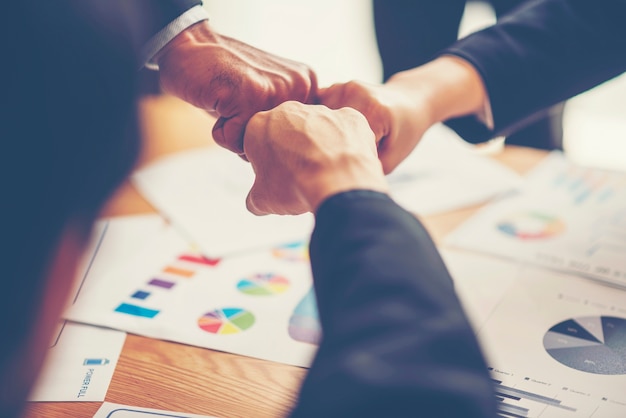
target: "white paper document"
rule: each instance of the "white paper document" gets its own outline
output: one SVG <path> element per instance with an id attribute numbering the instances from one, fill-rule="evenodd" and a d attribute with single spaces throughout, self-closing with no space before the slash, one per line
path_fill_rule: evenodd
<path id="1" fill-rule="evenodd" d="M 82 290 L 91 283 L 95 283 L 102 279 L 109 271 L 117 266 L 122 265 L 132 258 L 134 254 L 143 248 L 146 243 L 168 227 L 163 218 L 155 214 L 149 214 L 100 219 L 95 223 L 89 245 L 85 250 L 77 269 L 77 277 L 75 281 L 74 296 L 70 302 L 74 301 Z"/>
<path id="2" fill-rule="evenodd" d="M 52 402 L 59 401 L 68 402 L 103 401 L 105 397 L 126 337 L 126 333 L 114 330 L 105 329 L 63 321 L 51 344 L 41 373 L 34 389 L 29 396 L 30 401 Z"/>
<path id="3" fill-rule="evenodd" d="M 554 152 L 530 173 L 523 190 L 488 205 L 454 231 L 445 241 L 446 245 L 484 252 L 515 260 L 524 261 L 605 281 L 626 287 L 626 193 L 626 174 L 582 167 L 567 161 L 561 153 Z"/>
<path id="4" fill-rule="evenodd" d="M 175 412 L 146 408 L 144 408 L 104 402 L 93 418 L 213 418 L 205 415 L 190 414 L 179 412 Z"/>
<path id="5" fill-rule="evenodd" d="M 448 249 L 440 249 L 441 255 L 454 281 L 454 288 L 475 331 L 478 332 L 501 301 L 509 287 L 514 283 L 518 272 L 523 266 L 490 256 Z"/>
<path id="6" fill-rule="evenodd" d="M 626 417 L 626 304 L 626 293 L 593 281 L 535 268 L 527 268 L 519 273 L 517 281 L 481 329 L 479 336 L 487 355 L 489 368 L 496 383 L 496 391 L 503 399 L 503 410 L 516 413 L 522 416 L 547 418 L 556 417 Z"/>
<path id="7" fill-rule="evenodd" d="M 436 125 L 427 131 L 413 152 L 387 177 L 390 185 L 391 195 L 405 209 L 420 215 L 429 215 L 453 210 L 484 202 L 499 194 L 521 186 L 521 176 L 499 162 L 477 153 L 472 146 L 464 142 L 455 132 L 443 125 Z"/>
<path id="8" fill-rule="evenodd" d="M 33 401 L 103 401 L 124 343 L 127 333 L 64 321 L 60 321 L 54 335 L 38 382 L 29 399 Z M 77 269 L 77 276 L 70 304 L 91 284 L 100 282 L 107 272 L 117 265 L 122 264 L 135 252 L 142 248 L 153 235 L 165 227 L 164 220 L 157 215 L 143 215 L 100 220 L 95 224 L 90 242 L 86 249 Z"/>
<path id="9" fill-rule="evenodd" d="M 105 326 L 163 340 L 169 340 L 299 366 L 309 366 L 316 349 L 320 334 L 314 296 L 311 290 L 312 282 L 306 242 L 301 241 L 219 260 L 205 258 L 190 250 L 189 244 L 171 227 L 153 240 L 129 263 L 100 280 L 85 287 L 76 302 L 66 313 L 66 317 L 76 321 Z"/>
<path id="10" fill-rule="evenodd" d="M 132 178 L 139 191 L 169 220 L 175 225 L 188 241 L 198 245 L 205 255 L 211 257 L 220 257 L 249 250 L 264 248 L 309 238 L 313 226 L 313 217 L 309 214 L 294 216 L 280 216 L 272 215 L 259 217 L 248 212 L 245 203 L 246 197 L 254 181 L 254 173 L 250 165 L 231 152 L 216 146 L 191 150 L 168 156 L 135 173 Z"/>

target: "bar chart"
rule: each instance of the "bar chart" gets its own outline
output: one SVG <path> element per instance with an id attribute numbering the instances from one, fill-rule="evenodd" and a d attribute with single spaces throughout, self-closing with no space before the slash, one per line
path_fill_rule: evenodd
<path id="1" fill-rule="evenodd" d="M 275 247 L 217 259 L 206 258 L 191 250 L 189 244 L 171 226 L 146 246 L 131 262 L 88 286 L 89 291 L 84 293 L 66 314 L 69 319 L 122 330 L 154 338 L 162 339 L 304 367 L 309 366 L 316 350 L 319 331 L 309 263 L 303 256 L 306 252 L 306 243 L 292 241 Z"/>

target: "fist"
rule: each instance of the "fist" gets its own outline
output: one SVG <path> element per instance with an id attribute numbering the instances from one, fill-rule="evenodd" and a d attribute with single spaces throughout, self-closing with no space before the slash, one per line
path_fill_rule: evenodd
<path id="1" fill-rule="evenodd" d="M 164 90 L 208 112 L 218 118 L 213 130 L 213 137 L 218 144 L 238 154 L 243 155 L 243 134 L 248 119 L 257 112 L 271 109 L 284 101 L 293 100 L 304 102 L 315 102 L 317 98 L 317 83 L 315 74 L 308 66 L 257 49 L 249 45 L 213 32 L 206 21 L 191 27 L 179 35 L 166 46 L 158 58 L 161 84 Z"/>
<path id="2" fill-rule="evenodd" d="M 398 88 L 391 85 L 378 85 L 353 81 L 343 84 L 336 84 L 319 92 L 319 98 L 321 103 L 331 108 L 351 107 L 362 113 L 367 119 L 374 134 L 375 132 L 379 155 L 386 174 L 394 170 L 412 151 L 431 124 L 426 106 L 422 106 L 421 101 L 408 94 L 404 88 Z"/>
<path id="3" fill-rule="evenodd" d="M 345 108 L 333 110 L 321 105 L 306 105 L 296 102 L 286 102 L 269 111 L 261 112 L 251 118 L 245 130 L 244 151 L 254 170 L 256 177 L 247 199 L 247 208 L 256 215 L 271 214 L 298 214 L 310 211 L 314 212 L 325 199 L 340 192 L 357 189 L 366 189 L 387 192 L 387 186 L 382 167 L 377 155 L 375 137 L 363 115 L 353 109 Z"/>

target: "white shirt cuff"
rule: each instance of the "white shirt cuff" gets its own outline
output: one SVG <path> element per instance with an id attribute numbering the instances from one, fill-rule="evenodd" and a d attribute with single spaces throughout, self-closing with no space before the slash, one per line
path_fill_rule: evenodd
<path id="1" fill-rule="evenodd" d="M 153 60 L 159 51 L 180 33 L 192 25 L 198 22 L 209 19 L 208 13 L 201 4 L 191 8 L 170 23 L 151 38 L 143 47 L 140 54 L 141 62 L 146 68 L 158 70 L 158 65 Z"/>

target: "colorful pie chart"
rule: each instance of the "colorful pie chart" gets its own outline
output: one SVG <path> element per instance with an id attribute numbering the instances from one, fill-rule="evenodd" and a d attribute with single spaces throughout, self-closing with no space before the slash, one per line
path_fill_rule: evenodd
<path id="1" fill-rule="evenodd" d="M 236 334 L 251 328 L 255 321 L 255 316 L 250 312 L 240 308 L 221 308 L 206 313 L 198 319 L 198 326 L 203 330 L 209 333 L 225 335 L 230 334 Z"/>
<path id="2" fill-rule="evenodd" d="M 550 238 L 559 234 L 565 230 L 565 223 L 555 216 L 549 215 L 541 212 L 529 211 L 512 216 L 501 221 L 497 225 L 497 229 L 506 235 L 522 240 L 533 240 Z"/>
<path id="3" fill-rule="evenodd" d="M 272 254 L 277 258 L 288 261 L 301 262 L 305 262 L 309 260 L 309 252 L 308 245 L 306 241 L 298 241 L 277 247 L 272 250 Z"/>
<path id="4" fill-rule="evenodd" d="M 265 273 L 263 274 L 257 274 L 240 280 L 237 285 L 237 289 L 244 294 L 255 296 L 268 296 L 283 293 L 289 288 L 289 280 L 281 276 L 271 273 Z"/>

